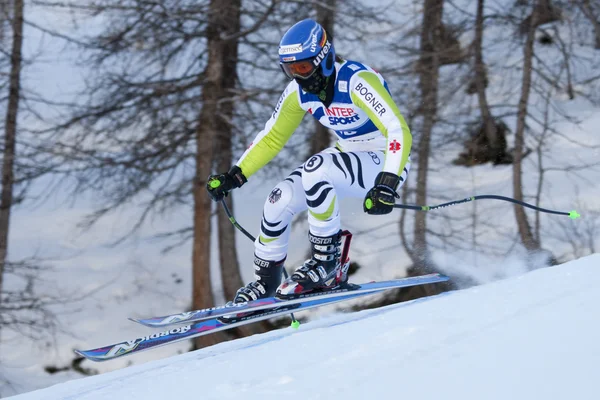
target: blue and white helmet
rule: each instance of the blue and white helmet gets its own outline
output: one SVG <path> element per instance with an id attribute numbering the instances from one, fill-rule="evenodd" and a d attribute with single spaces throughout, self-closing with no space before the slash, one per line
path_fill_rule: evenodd
<path id="1" fill-rule="evenodd" d="M 324 28 L 318 23 L 311 19 L 305 19 L 295 24 L 288 30 L 280 41 L 279 50 L 279 54 L 280 64 L 283 70 L 290 79 L 297 79 L 300 84 L 304 80 L 309 80 L 318 70 L 323 79 L 331 76 L 335 68 L 335 52 L 334 47 Z"/>

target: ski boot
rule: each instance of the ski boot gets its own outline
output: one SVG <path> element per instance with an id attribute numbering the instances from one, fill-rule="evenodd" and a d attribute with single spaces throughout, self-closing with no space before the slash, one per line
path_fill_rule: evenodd
<path id="1" fill-rule="evenodd" d="M 237 290 L 233 300 L 226 303 L 226 306 L 232 306 L 235 304 L 243 303 L 274 296 L 277 288 L 281 281 L 281 277 L 283 270 L 284 259 L 280 261 L 267 261 L 255 255 L 254 261 L 255 277 L 256 280 L 251 282 Z M 223 323 L 232 323 L 237 321 L 241 318 L 247 318 L 257 313 L 262 313 L 262 311 L 251 311 L 223 316 L 216 318 Z"/>
<path id="2" fill-rule="evenodd" d="M 285 259 L 277 262 L 264 260 L 255 255 L 254 261 L 255 275 L 256 280 L 237 290 L 237 291 L 232 303 L 239 303 L 246 302 L 268 297 L 273 297 L 281 281 L 282 272 Z"/>
<path id="3" fill-rule="evenodd" d="M 293 273 L 292 276 L 285 280 L 277 290 L 276 296 L 283 299 L 289 299 L 305 293 L 331 290 L 344 287 L 351 288 L 354 286 L 347 283 L 349 263 L 348 251 L 352 234 L 347 231 L 340 231 L 334 235 L 326 237 L 315 236 L 309 232 L 309 240 L 311 244 L 312 257 L 308 260 Z M 344 243 L 344 251 L 341 250 L 342 242 L 342 238 L 345 238 Z"/>

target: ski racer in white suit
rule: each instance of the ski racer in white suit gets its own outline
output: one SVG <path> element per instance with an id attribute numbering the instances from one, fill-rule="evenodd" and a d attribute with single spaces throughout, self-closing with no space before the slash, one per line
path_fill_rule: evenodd
<path id="1" fill-rule="evenodd" d="M 273 189 L 265 203 L 259 234 L 255 242 L 255 280 L 238 290 L 233 302 L 243 302 L 276 295 L 284 298 L 311 291 L 332 289 L 347 284 L 347 266 L 340 260 L 341 224 L 338 202 L 343 196 L 364 198 L 363 209 L 370 214 L 386 214 L 392 211 L 398 189 L 406 179 L 410 168 L 411 132 L 393 100 L 383 77 L 367 65 L 354 61 L 336 59 L 334 47 L 322 26 L 309 18 L 297 23 L 286 32 L 279 45 L 280 65 L 291 81 L 282 94 L 271 117 L 253 142 L 228 173 L 209 176 L 207 188 L 212 199 L 219 202 L 230 190 L 241 186 L 280 151 L 299 125 L 307 112 L 336 134 L 338 139 L 335 145 L 311 157 Z M 287 253 L 292 218 L 295 214 L 308 209 L 309 235 L 313 255 L 281 285 L 282 269 Z"/>

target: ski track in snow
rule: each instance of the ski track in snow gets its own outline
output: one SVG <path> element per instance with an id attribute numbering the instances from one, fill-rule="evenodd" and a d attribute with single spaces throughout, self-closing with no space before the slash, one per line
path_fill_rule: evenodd
<path id="1" fill-rule="evenodd" d="M 91 377 L 74 380 L 10 398 L 14 400 L 96 400 L 105 399 L 152 400 L 196 396 L 202 399 L 278 399 L 290 396 L 313 399 L 417 398 L 422 399 L 596 399 L 596 368 L 600 358 L 599 325 L 595 312 L 600 296 L 597 289 L 599 253 L 569 263 L 476 287 L 372 310 L 329 316 L 303 325 L 298 331 L 284 329 L 216 345 L 208 348 Z"/>

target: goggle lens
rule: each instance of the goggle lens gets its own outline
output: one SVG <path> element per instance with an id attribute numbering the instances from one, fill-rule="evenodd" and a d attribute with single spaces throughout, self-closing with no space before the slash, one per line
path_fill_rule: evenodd
<path id="1" fill-rule="evenodd" d="M 308 78 L 315 72 L 316 68 L 312 62 L 312 59 L 308 60 L 303 60 L 287 63 L 282 63 L 282 68 L 288 77 L 292 79 L 296 77 L 304 79 Z"/>

